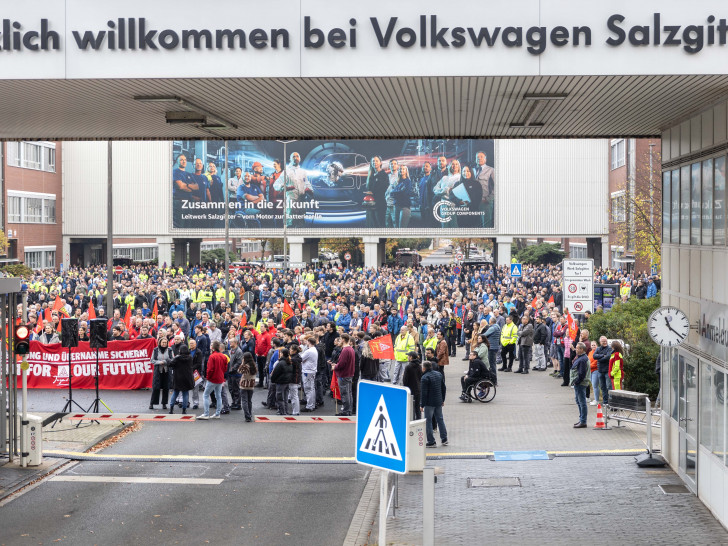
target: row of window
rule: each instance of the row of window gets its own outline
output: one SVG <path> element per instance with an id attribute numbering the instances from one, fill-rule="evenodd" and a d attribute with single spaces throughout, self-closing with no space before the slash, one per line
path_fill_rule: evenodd
<path id="1" fill-rule="evenodd" d="M 721 156 L 691 164 L 663 173 L 663 241 L 677 244 L 692 245 L 726 245 L 726 219 L 725 208 L 726 186 L 726 156 Z"/>
<path id="2" fill-rule="evenodd" d="M 612 170 L 616 169 L 625 165 L 626 149 L 626 140 L 621 139 L 616 141 L 612 141 L 611 146 L 611 168 Z"/>
<path id="3" fill-rule="evenodd" d="M 55 168 L 56 149 L 54 143 L 44 142 L 7 142 L 7 163 L 11 166 L 45 171 L 55 173 Z"/>
<path id="4" fill-rule="evenodd" d="M 626 221 L 626 208 L 627 204 L 626 191 L 616 192 L 612 195 L 611 200 L 612 222 L 615 223 L 621 223 Z"/>
<path id="5" fill-rule="evenodd" d="M 725 459 L 726 445 L 726 437 L 728 433 L 725 398 L 726 375 L 720 367 L 701 361 L 701 380 L 700 403 L 702 410 L 700 417 L 700 443 L 728 466 L 728 459 Z"/>
<path id="6" fill-rule="evenodd" d="M 56 201 L 54 196 L 44 196 L 34 197 L 13 195 L 12 192 L 8 192 L 8 223 L 56 223 Z"/>
<path id="7" fill-rule="evenodd" d="M 138 262 L 149 261 L 158 257 L 158 247 L 154 246 L 149 247 L 131 247 L 119 248 L 115 247 L 113 250 L 113 257 L 116 258 L 130 259 L 134 261 L 140 261 Z"/>
<path id="8" fill-rule="evenodd" d="M 38 251 L 26 251 L 24 254 L 24 261 L 25 265 L 33 269 L 55 269 L 56 265 L 56 250 L 40 250 Z"/>

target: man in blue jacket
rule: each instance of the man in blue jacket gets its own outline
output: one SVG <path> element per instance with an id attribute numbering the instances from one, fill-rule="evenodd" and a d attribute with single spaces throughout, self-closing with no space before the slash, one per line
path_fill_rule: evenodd
<path id="1" fill-rule="evenodd" d="M 427 440 L 426 447 L 432 448 L 437 446 L 434 436 L 432 422 L 433 414 L 437 422 L 442 446 L 448 445 L 447 432 L 443 418 L 442 411 L 444 404 L 446 392 L 446 388 L 444 379 L 441 373 L 432 369 L 432 362 L 426 360 L 423 364 L 423 374 L 421 381 L 420 404 L 426 420 L 426 428 Z"/>

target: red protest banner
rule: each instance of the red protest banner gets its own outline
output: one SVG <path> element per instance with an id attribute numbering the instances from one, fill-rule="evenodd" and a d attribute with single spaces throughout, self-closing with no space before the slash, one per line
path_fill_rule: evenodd
<path id="1" fill-rule="evenodd" d="M 151 388 L 153 368 L 149 360 L 156 345 L 154 338 L 129 341 L 109 341 L 107 348 L 99 349 L 99 387 L 103 389 L 126 390 L 145 388 Z M 68 349 L 58 344 L 44 345 L 36 341 L 31 341 L 30 350 L 27 360 L 29 364 L 28 375 L 28 388 L 68 388 Z M 88 342 L 79 342 L 79 346 L 71 350 L 73 378 L 72 384 L 74 389 L 93 389 L 96 366 L 96 349 L 91 349 Z M 17 363 L 19 379 L 21 376 L 20 363 Z"/>
<path id="2" fill-rule="evenodd" d="M 388 359 L 392 360 L 395 358 L 393 345 L 390 336 L 386 335 L 373 339 L 368 342 L 375 359 Z"/>

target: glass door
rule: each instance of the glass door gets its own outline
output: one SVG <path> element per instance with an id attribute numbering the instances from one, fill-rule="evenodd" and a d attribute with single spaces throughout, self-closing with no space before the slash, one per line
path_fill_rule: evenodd
<path id="1" fill-rule="evenodd" d="M 678 364 L 678 387 L 679 391 L 678 410 L 678 419 L 680 430 L 679 470 L 681 475 L 691 489 L 696 493 L 697 473 L 697 441 L 698 419 L 697 415 L 698 405 L 698 364 L 697 359 L 687 353 L 680 350 Z"/>

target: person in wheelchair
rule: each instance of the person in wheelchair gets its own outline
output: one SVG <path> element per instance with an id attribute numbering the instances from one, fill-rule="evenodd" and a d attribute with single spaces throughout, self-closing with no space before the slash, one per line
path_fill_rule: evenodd
<path id="1" fill-rule="evenodd" d="M 488 370 L 483 361 L 478 356 L 474 350 L 469 352 L 469 358 L 470 362 L 468 371 L 461 379 L 462 392 L 460 399 L 466 402 L 468 402 L 472 399 L 468 393 L 470 391 L 471 387 L 481 380 L 490 378 Z"/>

